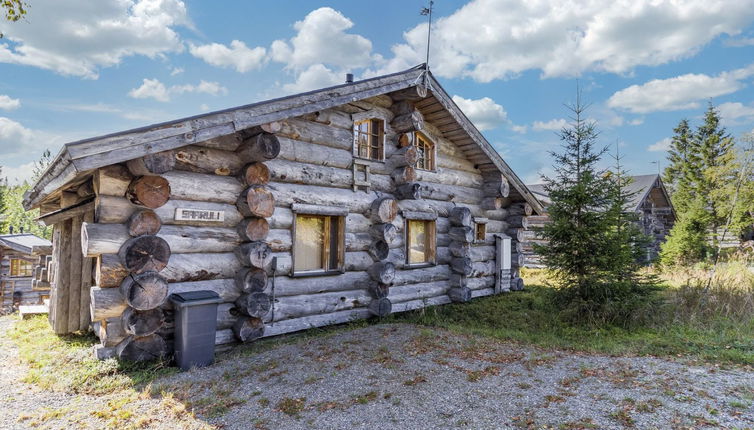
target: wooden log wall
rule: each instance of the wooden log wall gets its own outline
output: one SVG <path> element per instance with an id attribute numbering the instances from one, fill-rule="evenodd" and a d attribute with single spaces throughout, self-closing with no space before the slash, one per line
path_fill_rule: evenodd
<path id="1" fill-rule="evenodd" d="M 172 331 L 172 310 L 169 303 L 141 311 L 130 306 L 120 287 L 125 279 L 134 279 L 138 266 L 154 269 L 145 281 L 161 294 L 204 289 L 215 291 L 221 296 L 216 344 L 243 341 L 376 315 L 382 315 L 493 294 L 495 283 L 495 234 L 503 234 L 516 227 L 509 222 L 520 222 L 520 214 L 509 213 L 508 184 L 501 175 L 484 174 L 429 121 L 425 121 L 414 105 L 404 99 L 395 103 L 389 97 L 382 96 L 297 118 L 293 118 L 239 133 L 233 138 L 215 139 L 161 154 L 174 160 L 146 160 L 100 169 L 95 175 L 94 188 L 97 193 L 95 222 L 82 228 L 82 248 L 87 256 L 96 256 L 95 278 L 98 287 L 92 289 L 92 317 L 101 341 L 100 358 L 117 353 L 141 359 L 121 346 L 136 337 L 126 331 L 144 328 L 140 347 L 156 348 L 157 336 L 169 341 Z M 335 207 L 347 210 L 344 274 L 312 278 L 292 277 L 292 231 L 294 203 Z M 353 190 L 353 119 L 371 116 L 385 119 L 385 162 L 361 160 L 370 167 L 370 192 Z M 436 265 L 413 269 L 406 266 L 405 243 L 405 219 L 413 213 L 431 214 L 436 218 L 437 234 Z M 416 169 L 416 151 L 409 136 L 419 129 L 437 144 L 435 172 Z M 131 264 L 123 260 L 125 246 L 144 236 L 156 245 L 158 265 L 153 260 Z M 177 220 L 174 213 L 183 208 L 223 212 L 223 218 L 214 220 Z M 477 242 L 469 232 L 474 217 L 487 219 L 487 238 Z M 135 229 L 128 223 L 137 216 L 148 224 Z M 277 257 L 274 275 L 270 262 Z M 273 275 L 275 283 L 274 298 L 271 287 Z M 148 307 L 158 302 L 146 300 Z"/>

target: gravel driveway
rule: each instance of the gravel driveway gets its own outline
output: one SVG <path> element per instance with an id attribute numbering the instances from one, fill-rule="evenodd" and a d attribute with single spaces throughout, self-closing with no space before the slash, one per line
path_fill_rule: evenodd
<path id="1" fill-rule="evenodd" d="M 646 357 L 611 357 L 545 350 L 404 324 L 370 326 L 301 340 L 267 349 L 249 344 L 219 355 L 217 365 L 171 376 L 155 382 L 151 391 L 177 399 L 196 414 L 196 421 L 227 429 L 276 429 L 321 428 L 331 429 L 524 428 L 754 428 L 754 372 L 749 369 L 728 369 Z M 24 396 L 23 401 L 38 405 L 85 404 L 88 400 L 58 393 L 35 392 L 29 385 L 9 386 L 7 381 L 23 373 L 22 367 L 8 360 L 8 341 L 1 340 L 3 362 L 0 423 L 15 422 L 21 402 L 4 400 L 9 396 Z M 66 419 L 50 419 L 44 425 L 66 428 Z M 147 427 L 170 427 L 170 420 L 149 421 Z M 154 398 L 140 401 L 149 403 L 159 401 Z"/>

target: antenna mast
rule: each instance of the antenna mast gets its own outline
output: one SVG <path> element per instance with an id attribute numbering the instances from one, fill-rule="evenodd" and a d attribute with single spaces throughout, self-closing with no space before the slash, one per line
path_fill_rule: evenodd
<path id="1" fill-rule="evenodd" d="M 431 39 L 431 35 L 432 15 L 434 0 L 429 0 L 429 7 L 421 9 L 421 16 L 428 15 L 428 24 L 427 41 L 427 45 L 425 65 L 425 69 L 429 70 L 430 43 Z"/>

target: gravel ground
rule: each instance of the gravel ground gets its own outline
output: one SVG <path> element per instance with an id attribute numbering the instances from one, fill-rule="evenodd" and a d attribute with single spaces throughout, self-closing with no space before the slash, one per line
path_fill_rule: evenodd
<path id="1" fill-rule="evenodd" d="M 688 362 L 642 357 L 613 357 L 547 350 L 408 325 L 377 325 L 302 339 L 267 349 L 248 344 L 219 355 L 217 365 L 178 374 L 155 382 L 152 391 L 178 400 L 196 415 L 197 420 L 181 423 L 181 428 L 206 423 L 223 429 L 277 429 L 320 428 L 335 429 L 386 428 L 407 429 L 452 428 L 494 429 L 507 428 L 754 428 L 754 372 L 750 369 L 694 365 Z M 2 335 L 0 339 L 0 422 L 23 428 L 29 421 L 16 422 L 16 417 L 25 405 L 35 404 L 37 408 L 92 408 L 91 401 L 102 403 L 101 399 L 38 391 L 28 384 L 8 384 L 26 371 L 16 361 L 12 347 Z M 176 423 L 165 417 L 144 422 L 149 427 L 178 428 Z M 154 414 L 158 398 L 147 398 L 136 412 Z M 65 428 L 66 420 L 53 418 L 43 422 L 53 428 Z"/>

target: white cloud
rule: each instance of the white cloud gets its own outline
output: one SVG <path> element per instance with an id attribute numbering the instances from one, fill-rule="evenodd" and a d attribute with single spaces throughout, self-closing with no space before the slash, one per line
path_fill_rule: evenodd
<path id="1" fill-rule="evenodd" d="M 739 102 L 728 102 L 717 106 L 717 109 L 723 122 L 727 125 L 736 125 L 740 124 L 739 119 L 743 122 L 754 121 L 754 106 L 751 105 L 747 106 Z"/>
<path id="2" fill-rule="evenodd" d="M 275 40 L 271 46 L 271 57 L 274 61 L 285 63 L 287 68 L 294 70 L 304 70 L 313 65 L 322 64 L 343 69 L 369 66 L 373 59 L 371 55 L 372 45 L 371 41 L 360 35 L 345 33 L 354 25 L 352 21 L 337 11 L 329 7 L 322 7 L 311 12 L 301 21 L 295 23 L 294 28 L 298 33 L 288 41 L 282 40 Z"/>
<path id="3" fill-rule="evenodd" d="M 128 93 L 129 97 L 140 99 L 151 98 L 161 102 L 169 102 L 172 94 L 197 93 L 203 93 L 213 95 L 227 94 L 227 89 L 216 82 L 209 82 L 202 80 L 199 84 L 195 85 L 188 84 L 182 85 L 175 85 L 168 88 L 161 82 L 156 79 L 148 79 L 144 78 L 141 86 L 133 89 Z"/>
<path id="4" fill-rule="evenodd" d="M 531 127 L 535 130 L 542 131 L 548 130 L 551 131 L 559 131 L 567 125 L 567 120 L 560 118 L 558 119 L 553 119 L 545 122 L 539 121 L 534 121 Z"/>
<path id="5" fill-rule="evenodd" d="M 699 108 L 701 99 L 702 100 L 736 92 L 744 86 L 742 80 L 754 75 L 754 63 L 744 68 L 722 73 L 714 77 L 703 74 L 688 74 L 666 79 L 656 79 L 640 85 L 633 85 L 617 92 L 610 97 L 607 104 L 611 107 L 623 109 L 636 113 L 648 113 L 658 111 L 669 111 Z"/>
<path id="6" fill-rule="evenodd" d="M 671 148 L 672 138 L 667 137 L 649 146 L 648 146 L 647 150 L 651 152 L 663 152 L 667 151 Z"/>
<path id="7" fill-rule="evenodd" d="M 660 1 L 650 0 L 595 0 L 587 2 L 560 2 L 504 0 L 473 0 L 448 16 L 437 19 L 433 29 L 431 61 L 435 73 L 443 77 L 470 77 L 481 82 L 514 77 L 527 70 L 540 69 L 545 77 L 576 76 L 586 71 L 593 70 L 624 74 L 641 65 L 654 66 L 689 57 L 710 41 L 723 34 L 736 35 L 754 19 L 754 0 L 729 1 L 717 0 Z M 421 24 L 404 33 L 404 42 L 392 47 L 393 57 L 380 65 L 378 73 L 399 70 L 424 61 L 427 24 Z"/>
<path id="8" fill-rule="evenodd" d="M 725 40 L 724 45 L 730 47 L 739 47 L 754 46 L 754 38 L 740 38 L 736 39 L 729 39 Z"/>
<path id="9" fill-rule="evenodd" d="M 141 86 L 133 89 L 128 93 L 129 97 L 140 99 L 147 98 L 152 98 L 158 101 L 164 102 L 168 102 L 170 99 L 167 89 L 163 83 L 156 79 L 148 79 L 144 78 Z"/>
<path id="10" fill-rule="evenodd" d="M 25 20 L 17 25 L 5 26 L 2 30 L 8 43 L 0 44 L 0 62 L 26 65 L 51 70 L 61 74 L 96 79 L 100 68 L 117 65 L 127 56 L 142 55 L 153 58 L 172 52 L 180 52 L 184 48 L 174 27 L 182 25 L 191 27 L 184 2 L 177 0 L 74 0 L 62 2 L 55 0 L 37 0 L 29 10 Z"/>
<path id="11" fill-rule="evenodd" d="M 0 154 L 3 154 L 2 166 L 7 167 L 8 160 L 19 156 L 23 156 L 27 155 L 31 152 L 40 152 L 45 149 L 55 149 L 61 142 L 61 137 L 52 134 L 27 128 L 20 123 L 5 117 L 0 117 Z"/>
<path id="12" fill-rule="evenodd" d="M 14 99 L 6 95 L 0 95 L 0 109 L 7 111 L 17 109 L 20 105 L 20 99 Z"/>
<path id="13" fill-rule="evenodd" d="M 297 78 L 295 82 L 283 85 L 283 90 L 288 93 L 296 93 L 336 85 L 342 83 L 343 79 L 339 73 L 334 72 L 322 64 L 314 64 L 298 74 Z"/>
<path id="14" fill-rule="evenodd" d="M 487 130 L 492 129 L 504 124 L 508 121 L 507 114 L 503 107 L 495 102 L 489 97 L 484 97 L 480 99 L 466 99 L 460 96 L 454 95 L 452 99 L 464 113 L 474 124 L 480 130 Z"/>
<path id="15" fill-rule="evenodd" d="M 25 181 L 30 183 L 34 172 L 34 162 L 30 162 L 16 167 L 8 166 L 0 166 L 0 178 L 4 178 L 7 179 L 10 185 L 17 185 L 21 184 Z"/>
<path id="16" fill-rule="evenodd" d="M 510 129 L 511 128 L 514 132 L 521 134 L 523 134 L 527 132 L 528 128 L 527 126 L 517 125 L 511 125 Z"/>
<path id="17" fill-rule="evenodd" d="M 266 49 L 262 47 L 248 48 L 244 42 L 237 40 L 233 40 L 229 47 L 216 43 L 198 46 L 194 45 L 189 45 L 189 50 L 192 55 L 203 60 L 209 64 L 219 67 L 232 68 L 241 73 L 259 69 L 264 65 L 266 58 Z"/>
<path id="18" fill-rule="evenodd" d="M 179 67 L 174 67 L 171 71 L 170 75 L 173 76 L 183 73 L 185 71 L 183 68 Z"/>

